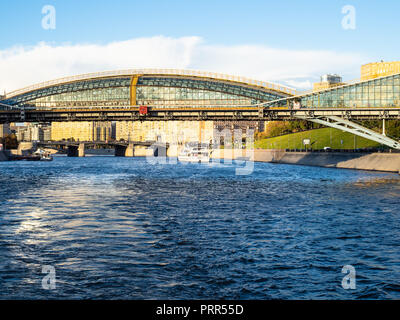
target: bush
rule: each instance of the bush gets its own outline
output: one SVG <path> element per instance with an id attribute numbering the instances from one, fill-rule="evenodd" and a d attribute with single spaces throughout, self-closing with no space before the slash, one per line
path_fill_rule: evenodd
<path id="1" fill-rule="evenodd" d="M 3 144 L 5 149 L 17 149 L 19 144 L 17 138 L 15 134 L 11 134 L 1 138 L 0 139 L 0 143 Z"/>
<path id="2" fill-rule="evenodd" d="M 256 140 L 275 137 L 293 133 L 302 132 L 308 130 L 317 129 L 323 126 L 306 121 L 270 121 L 266 126 L 265 132 L 259 133 L 256 136 Z"/>

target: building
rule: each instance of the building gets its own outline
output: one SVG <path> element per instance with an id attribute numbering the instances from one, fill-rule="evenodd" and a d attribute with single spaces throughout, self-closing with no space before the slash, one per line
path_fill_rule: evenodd
<path id="1" fill-rule="evenodd" d="M 8 124 L 2 124 L 4 125 L 0 125 L 0 138 L 3 138 L 8 135 L 11 134 L 10 125 Z"/>
<path id="2" fill-rule="evenodd" d="M 31 127 L 31 141 L 35 142 L 39 142 L 43 141 L 44 135 L 43 136 L 43 131 L 41 127 L 42 126 L 36 125 Z"/>
<path id="3" fill-rule="evenodd" d="M 51 129 L 51 140 L 56 141 L 66 140 L 81 141 L 106 141 L 112 139 L 112 122 L 53 122 Z"/>
<path id="4" fill-rule="evenodd" d="M 25 136 L 26 126 L 16 126 L 14 130 L 15 130 L 15 133 L 18 141 L 25 141 Z"/>
<path id="5" fill-rule="evenodd" d="M 386 62 L 380 61 L 382 62 L 377 62 L 366 64 L 361 67 L 361 80 L 367 80 L 374 79 L 380 77 L 387 76 L 395 74 L 400 73 L 400 61 L 390 62 Z"/>
<path id="6" fill-rule="evenodd" d="M 313 85 L 313 91 L 319 91 L 339 86 L 344 84 L 342 80 L 342 77 L 336 74 L 328 74 L 321 76 L 320 81 L 321 82 L 315 83 Z"/>
<path id="7" fill-rule="evenodd" d="M 49 127 L 45 127 L 41 130 L 43 130 L 43 141 L 46 142 L 51 141 L 51 126 L 47 126 Z"/>
<path id="8" fill-rule="evenodd" d="M 31 123 L 24 125 L 16 125 L 12 126 L 13 132 L 15 132 L 18 141 L 23 142 L 42 142 L 51 140 L 51 129 L 50 125 L 39 124 Z"/>
<path id="9" fill-rule="evenodd" d="M 296 93 L 293 89 L 280 85 L 227 75 L 203 72 L 180 70 L 145 70 L 141 69 L 100 73 L 78 76 L 56 80 L 8 93 L 6 97 L 2 102 L 14 106 L 39 109 L 54 108 L 68 109 L 73 108 L 127 108 L 141 105 L 159 108 L 188 107 L 215 107 L 222 108 L 238 106 L 251 106 L 278 99 L 292 96 Z M 259 130 L 264 126 L 264 122 L 255 122 L 243 124 L 235 123 L 216 123 L 204 121 L 183 122 L 157 121 L 153 122 L 147 121 L 138 122 L 128 121 L 112 123 L 106 122 L 76 122 L 52 123 L 51 140 L 72 139 L 76 141 L 93 141 L 114 139 L 118 140 L 151 141 L 171 142 L 177 139 L 181 142 L 204 140 L 208 141 L 213 139 L 215 127 L 223 127 L 232 130 L 239 128 L 245 131 L 250 127 Z"/>

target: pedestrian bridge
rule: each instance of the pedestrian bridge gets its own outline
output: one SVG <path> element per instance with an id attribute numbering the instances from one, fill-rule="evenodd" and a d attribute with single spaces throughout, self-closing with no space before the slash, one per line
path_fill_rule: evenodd
<path id="1" fill-rule="evenodd" d="M 236 77 L 211 73 L 164 70 L 133 70 L 85 75 L 57 80 L 25 88 L 8 94 L 0 103 L 0 123 L 18 122 L 101 121 L 151 121 L 158 120 L 173 121 L 177 120 L 206 121 L 279 121 L 306 120 L 352 133 L 378 142 L 400 150 L 399 142 L 387 137 L 385 131 L 378 133 L 360 125 L 356 121 L 367 120 L 389 120 L 400 119 L 400 73 L 365 81 L 361 81 L 315 92 L 299 93 L 288 87 Z"/>

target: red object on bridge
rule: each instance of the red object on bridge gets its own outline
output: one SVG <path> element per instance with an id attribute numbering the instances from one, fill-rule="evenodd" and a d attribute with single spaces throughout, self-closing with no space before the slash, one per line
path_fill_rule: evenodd
<path id="1" fill-rule="evenodd" d="M 148 107 L 146 106 L 140 106 L 139 109 L 139 114 L 142 115 L 147 115 L 148 113 Z"/>

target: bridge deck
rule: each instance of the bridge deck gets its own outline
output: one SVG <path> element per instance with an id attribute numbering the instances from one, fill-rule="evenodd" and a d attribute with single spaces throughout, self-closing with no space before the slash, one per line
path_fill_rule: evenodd
<path id="1" fill-rule="evenodd" d="M 300 117 L 319 117 L 334 116 L 356 120 L 391 119 L 400 119 L 400 108 L 326 108 L 322 109 L 312 108 L 291 109 L 283 108 L 276 109 L 272 108 L 246 107 L 222 108 L 209 107 L 195 108 L 150 108 L 148 115 L 141 115 L 138 108 L 133 107 L 126 109 L 115 109 L 111 108 L 105 109 L 94 109 L 46 110 L 29 110 L 24 111 L 16 110 L 6 110 L 0 111 L 0 123 L 21 122 L 52 122 L 75 121 L 143 121 L 178 120 L 197 121 L 201 120 L 222 121 L 245 121 L 296 120 Z"/>
<path id="2" fill-rule="evenodd" d="M 56 146 L 80 146 L 78 145 L 83 144 L 86 146 L 122 146 L 126 147 L 131 144 L 135 146 L 145 146 L 149 147 L 152 146 L 157 145 L 157 141 L 128 141 L 130 142 L 124 141 L 50 141 L 48 142 L 38 142 L 37 145 L 40 146 L 45 146 L 49 147 Z M 167 146 L 169 145 L 168 143 Z"/>

